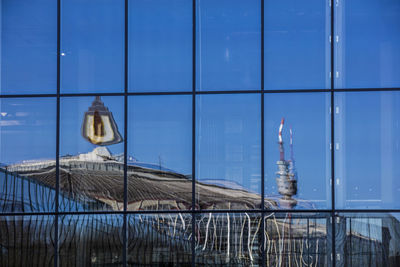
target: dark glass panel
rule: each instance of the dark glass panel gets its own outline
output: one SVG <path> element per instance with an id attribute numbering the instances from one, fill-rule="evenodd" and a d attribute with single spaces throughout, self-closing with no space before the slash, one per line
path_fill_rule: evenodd
<path id="1" fill-rule="evenodd" d="M 197 97 L 196 106 L 197 110 L 196 117 L 196 177 L 198 181 L 196 186 L 197 208 L 204 209 L 252 209 L 260 208 L 261 175 L 260 171 L 261 133 L 260 95 L 253 94 L 233 95 L 221 94 L 223 95 L 202 95 Z"/>
<path id="2" fill-rule="evenodd" d="M 339 263 L 343 266 L 384 266 L 391 267 L 400 266 L 400 222 L 399 224 L 400 217 L 399 213 L 342 213 L 335 219 L 336 225 L 336 251 L 339 256 L 336 265 Z"/>
<path id="3" fill-rule="evenodd" d="M 49 0 L 2 0 L 0 3 L 0 29 L 1 33 L 0 42 L 0 82 L 1 84 L 0 93 L 5 94 L 50 93 L 56 93 L 57 84 L 57 1 Z"/>
<path id="4" fill-rule="evenodd" d="M 38 216 L 0 216 L 0 242 L 1 246 L 0 261 L 0 266 L 54 266 L 55 249 L 55 231 L 54 216 L 46 216 L 40 215 Z"/>
<path id="5" fill-rule="evenodd" d="M 202 0 L 197 2 L 197 72 L 196 76 L 197 84 L 197 89 L 202 91 L 213 90 L 255 90 L 260 89 L 261 73 L 260 74 L 261 62 L 261 19 L 260 2 L 256 0 L 249 0 L 245 1 L 239 0 Z"/>
<path id="6" fill-rule="evenodd" d="M 298 209 L 327 208 L 331 207 L 330 180 L 331 175 L 330 139 L 330 115 L 329 111 L 330 93 L 302 93 L 286 94 L 265 94 L 264 116 L 265 120 L 265 191 L 266 199 L 276 200 L 282 208 L 288 208 L 284 200 L 291 194 L 292 202 L 291 207 Z M 279 131 L 282 119 L 284 119 L 282 131 L 282 137 L 284 153 L 284 161 L 281 161 L 279 139 Z M 278 184 L 285 183 L 296 188 L 297 183 L 297 190 L 283 190 Z M 284 166 L 284 174 L 278 176 L 277 171 Z"/>
<path id="7" fill-rule="evenodd" d="M 336 77 L 335 88 L 373 88 L 396 87 L 400 87 L 400 2 L 397 0 L 352 0 L 350 1 L 341 1 L 336 9 L 335 27 L 337 40 L 335 43 L 336 47 L 335 52 Z"/>
<path id="8" fill-rule="evenodd" d="M 330 221 L 329 213 L 319 213 L 267 213 L 265 216 L 265 234 L 266 266 L 332 266 L 331 256 L 332 228 Z"/>
<path id="9" fill-rule="evenodd" d="M 257 213 L 203 213 L 196 216 L 196 226 L 197 234 L 195 238 L 196 244 L 196 265 L 203 266 L 262 266 L 261 251 L 260 243 L 262 239 L 260 226 L 262 221 L 261 214 Z"/>
<path id="10" fill-rule="evenodd" d="M 123 266 L 123 215 L 104 215 L 60 215 L 58 224 L 59 240 L 59 257 L 58 261 L 60 267 L 67 266 Z"/>
<path id="11" fill-rule="evenodd" d="M 4 212 L 47 211 L 54 211 L 55 184 L 56 182 L 55 169 L 56 139 L 56 98 L 7 98 L 0 100 L 0 203 L 0 211 Z M 42 175 L 38 174 L 45 169 L 47 171 Z"/>
<path id="12" fill-rule="evenodd" d="M 330 88 L 330 80 L 329 76 L 330 68 L 330 45 L 329 41 L 330 29 L 330 8 L 326 1 L 314 0 L 308 1 L 286 0 L 277 1 L 273 0 L 267 0 L 265 3 L 265 11 L 264 15 L 265 27 L 265 48 L 264 52 L 265 60 L 264 74 L 265 88 L 274 90 L 279 89 L 317 89 Z"/>
<path id="13" fill-rule="evenodd" d="M 127 266 L 191 266 L 192 254 L 192 219 L 191 215 L 179 213 L 169 214 L 143 214 L 127 215 L 128 223 L 127 262 Z"/>
<path id="14" fill-rule="evenodd" d="M 129 128 L 128 173 L 128 210 L 154 210 L 187 209 L 192 208 L 192 183 L 191 179 L 192 165 L 192 96 L 131 96 L 129 100 Z"/>
<path id="15" fill-rule="evenodd" d="M 315 266 L 326 266 L 331 265 L 330 258 L 330 249 L 331 225 L 329 221 L 329 214 L 317 213 L 304 214 L 292 213 L 267 213 L 264 219 L 264 231 L 262 231 L 262 219 L 261 214 L 255 213 L 207 213 L 196 215 L 196 228 L 199 232 L 196 236 L 196 264 L 200 265 L 227 266 L 294 266 L 298 265 Z M 261 252 L 262 233 L 264 233 L 265 265 L 262 263 Z"/>
<path id="16" fill-rule="evenodd" d="M 123 0 L 70 0 L 66 1 L 62 1 L 61 12 L 61 92 L 66 93 L 124 92 L 124 7 L 125 4 Z"/>
<path id="17" fill-rule="evenodd" d="M 129 2 L 129 81 L 129 85 L 130 91 L 190 91 L 192 88 L 192 2 L 185 0 L 134 0 Z"/>
<path id="18" fill-rule="evenodd" d="M 336 142 L 335 146 L 336 202 L 337 208 L 358 208 L 363 209 L 400 208 L 400 182 L 398 178 L 400 173 L 400 167 L 397 163 L 400 159 L 400 92 L 349 92 L 349 93 L 336 93 L 335 122 L 335 131 Z"/>
<path id="19" fill-rule="evenodd" d="M 60 193 L 61 197 L 59 205 L 61 211 L 123 210 L 124 192 L 123 178 L 124 146 L 123 142 L 124 124 L 124 97 L 67 97 L 61 99 L 60 132 Z"/>

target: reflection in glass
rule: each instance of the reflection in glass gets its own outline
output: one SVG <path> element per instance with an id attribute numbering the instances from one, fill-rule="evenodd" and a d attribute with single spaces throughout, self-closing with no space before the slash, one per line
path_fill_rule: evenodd
<path id="1" fill-rule="evenodd" d="M 0 216 L 0 245 L 1 249 L 0 258 L 0 266 L 54 266 L 55 247 L 54 224 L 54 216 L 42 216 Z"/>
<path id="2" fill-rule="evenodd" d="M 192 89 L 192 1 L 182 0 L 135 0 L 129 2 L 129 65 L 128 69 L 129 73 L 129 86 L 131 91 L 187 91 Z"/>
<path id="3" fill-rule="evenodd" d="M 330 214 L 317 214 L 267 213 L 264 219 L 264 232 L 261 228 L 262 222 L 261 214 L 255 213 L 207 213 L 196 215 L 196 264 L 203 265 L 255 266 L 264 266 L 261 261 L 261 250 L 262 234 L 264 233 L 265 266 L 327 266 L 329 262 L 330 244 L 328 237 L 331 227 L 328 223 Z"/>
<path id="4" fill-rule="evenodd" d="M 136 161 L 136 164 L 143 163 L 148 165 L 153 164 L 153 167 L 160 170 L 169 170 L 187 175 L 191 174 L 191 162 L 192 122 L 192 96 L 133 96 L 129 98 L 129 147 L 130 161 Z"/>
<path id="5" fill-rule="evenodd" d="M 94 101 L 89 109 L 85 114 L 84 120 L 82 124 L 82 136 L 88 141 L 93 144 L 103 146 L 115 144 L 122 142 L 122 138 L 114 119 L 112 114 L 100 99 L 100 96 L 96 96 Z"/>
<path id="6" fill-rule="evenodd" d="M 344 266 L 383 266 L 394 267 L 400 265 L 400 222 L 399 224 L 400 216 L 398 213 L 378 213 L 374 214 L 368 213 L 345 213 L 340 215 L 336 220 L 336 252 L 343 256 L 343 262 Z"/>
<path id="7" fill-rule="evenodd" d="M 105 139 L 111 135 L 116 136 L 118 132 L 124 132 L 124 97 L 119 97 L 95 97 L 69 97 L 61 99 L 60 136 L 60 193 L 61 197 L 59 205 L 61 211 L 123 210 L 123 179 L 124 146 L 120 139 Z M 100 105 L 102 110 L 98 110 L 98 123 L 104 128 L 96 129 L 101 133 L 102 130 L 105 136 L 82 136 L 86 129 L 96 128 L 96 115 L 92 116 L 93 126 L 87 118 L 91 113 L 95 114 Z M 94 109 L 87 114 L 89 108 Z"/>
<path id="8" fill-rule="evenodd" d="M 331 266 L 330 254 L 331 240 L 331 226 L 329 222 L 329 214 L 319 213 L 305 214 L 293 213 L 275 213 L 267 213 L 265 217 L 265 231 L 264 235 L 266 255 L 266 266 Z"/>
<path id="9" fill-rule="evenodd" d="M 330 87 L 330 81 L 329 77 L 330 67 L 330 45 L 329 41 L 330 29 L 330 8 L 326 1 L 314 0 L 302 1 L 282 0 L 278 1 L 272 0 L 267 0 L 265 3 L 265 11 L 264 15 L 265 27 L 265 45 L 264 49 L 265 57 L 265 89 L 321 89 Z"/>
<path id="10" fill-rule="evenodd" d="M 122 0 L 69 0 L 67 1 L 61 1 L 61 89 L 62 93 L 87 93 L 110 92 L 123 92 L 124 84 L 124 8 L 125 2 Z"/>
<path id="11" fill-rule="evenodd" d="M 400 159 L 400 92 L 350 92 L 348 93 L 336 93 L 336 99 L 335 134 L 336 138 L 335 153 L 335 170 L 338 180 L 336 184 L 336 204 L 338 208 L 400 208 L 400 182 L 398 178 L 400 173 L 400 167 L 398 163 Z"/>
<path id="12" fill-rule="evenodd" d="M 56 179 L 55 175 L 56 129 L 56 100 L 52 98 L 36 98 L 32 99 L 26 98 L 8 98 L 0 100 L 0 208 L 0 212 L 27 212 L 50 211 L 54 210 L 55 185 Z M 41 170 L 46 169 L 46 174 L 42 176 L 35 175 Z"/>
<path id="13" fill-rule="evenodd" d="M 4 0 L 0 2 L 0 29 L 1 33 L 0 44 L 0 93 L 5 94 L 49 93 L 56 93 L 57 61 L 57 2 L 52 0 Z"/>
<path id="14" fill-rule="evenodd" d="M 259 95 L 248 94 L 240 95 L 202 95 L 197 97 L 196 132 L 196 172 L 198 182 L 196 186 L 197 207 L 201 209 L 249 209 L 260 208 L 261 199 L 260 194 L 261 175 L 260 170 L 260 150 L 261 140 L 260 102 Z"/>
<path id="15" fill-rule="evenodd" d="M 192 229 L 191 225 L 192 215 L 178 213 L 172 214 L 137 214 L 128 216 L 127 266 L 191 266 L 192 254 L 191 247 Z"/>
<path id="16" fill-rule="evenodd" d="M 256 0 L 249 0 L 245 1 L 237 0 L 201 0 L 197 2 L 197 62 L 197 90 L 257 90 L 260 88 L 261 78 L 260 72 L 261 64 L 261 21 L 260 2 Z"/>
<path id="17" fill-rule="evenodd" d="M 196 264 L 200 266 L 261 266 L 261 250 L 260 246 L 262 230 L 260 229 L 261 221 L 261 215 L 257 213 L 208 213 L 206 214 L 200 214 L 196 216 L 196 229 L 197 235 L 195 236 L 196 246 Z"/>
<path id="18" fill-rule="evenodd" d="M 337 73 L 335 83 L 336 88 L 369 88 L 400 87 L 400 81 L 400 1 L 396 0 L 387 0 L 383 1 L 375 0 L 352 0 L 350 1 L 341 1 L 335 12 L 335 19 L 336 23 L 335 27 L 337 39 L 335 43 L 336 48 L 335 55 L 335 64 L 337 68 Z"/>
<path id="19" fill-rule="evenodd" d="M 123 266 L 123 215 L 60 215 L 58 224 L 59 230 L 59 257 L 58 261 L 60 266 Z"/>
<path id="20" fill-rule="evenodd" d="M 190 209 L 192 205 L 192 184 L 191 180 L 192 164 L 192 96 L 131 96 L 129 100 L 129 123 L 128 172 L 128 210 L 135 210 Z"/>
<path id="21" fill-rule="evenodd" d="M 297 202 L 296 209 L 325 208 L 330 208 L 330 151 L 329 147 L 330 139 L 330 116 L 329 112 L 330 100 L 330 94 L 324 93 L 298 93 L 294 94 L 265 94 L 264 116 L 265 120 L 265 193 L 267 198 L 276 200 L 282 208 L 288 208 L 283 201 L 285 197 L 282 193 L 286 194 L 282 188 L 282 178 L 286 174 L 292 180 L 297 180 L 297 193 L 294 197 Z M 279 128 L 283 117 L 284 121 L 283 128 Z M 283 144 L 279 146 L 280 139 Z"/>

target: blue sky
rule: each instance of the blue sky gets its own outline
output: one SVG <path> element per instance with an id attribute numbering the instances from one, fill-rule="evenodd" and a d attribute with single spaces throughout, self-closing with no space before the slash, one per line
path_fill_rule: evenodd
<path id="1" fill-rule="evenodd" d="M 371 93 L 336 93 L 335 100 L 339 109 L 335 117 L 335 134 L 339 146 L 336 151 L 337 207 L 398 207 L 400 189 L 398 161 L 399 157 L 399 93 Z M 61 91 L 65 93 L 124 92 L 124 0 L 71 0 L 62 2 L 61 31 Z M 259 0 L 198 0 L 196 38 L 196 90 L 259 90 L 261 82 L 261 16 Z M 265 0 L 264 84 L 265 90 L 286 89 L 322 89 L 330 87 L 330 13 L 325 1 Z M 128 77 L 129 91 L 190 91 L 192 86 L 192 0 L 135 0 L 129 4 Z M 203 95 L 196 98 L 197 177 L 202 180 L 230 180 L 254 192 L 260 192 L 261 112 L 260 94 L 232 95 Z M 400 82 L 400 2 L 393 0 L 344 1 L 336 13 L 335 27 L 339 40 L 335 47 L 335 65 L 338 72 L 335 83 L 338 88 L 365 88 L 398 87 Z M 276 194 L 275 173 L 278 156 L 277 131 L 281 118 L 286 117 L 284 137 L 288 143 L 288 125 L 294 129 L 295 154 L 299 177 L 299 198 L 318 200 L 319 207 L 329 207 L 330 195 L 330 132 L 329 93 L 285 93 L 281 94 L 265 94 L 265 146 L 266 194 Z M 1 93 L 56 93 L 56 1 L 44 0 L 3 0 L 1 4 Z M 138 96 L 129 98 L 128 153 L 142 162 L 159 164 L 185 174 L 191 173 L 191 96 Z M 1 163 L 7 164 L 24 160 L 55 158 L 55 118 L 56 100 L 52 98 L 0 99 Z M 89 152 L 95 147 L 80 136 L 80 129 L 84 113 L 91 104 L 93 97 L 69 97 L 61 100 L 61 155 Z M 123 97 L 102 97 L 105 104 L 113 113 L 119 129 L 123 133 Z M 109 146 L 112 153 L 123 153 L 123 144 Z"/>

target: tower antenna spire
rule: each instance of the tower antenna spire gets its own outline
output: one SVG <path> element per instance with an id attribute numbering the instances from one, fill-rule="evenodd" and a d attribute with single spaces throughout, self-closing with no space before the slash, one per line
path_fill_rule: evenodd
<path id="1" fill-rule="evenodd" d="M 291 178 L 292 179 L 297 180 L 297 173 L 295 165 L 294 153 L 293 146 L 293 131 L 291 125 L 289 129 L 290 133 L 290 153 L 289 170 L 289 174 Z"/>
<path id="2" fill-rule="evenodd" d="M 284 124 L 284 120 L 286 119 L 282 118 L 279 129 L 278 139 L 279 141 L 280 159 L 282 161 L 284 161 L 284 151 L 282 135 L 283 128 Z"/>
<path id="3" fill-rule="evenodd" d="M 288 209 L 293 209 L 297 204 L 297 200 L 292 197 L 297 194 L 297 180 L 292 178 L 295 176 L 291 173 L 289 166 L 290 167 L 294 158 L 293 155 L 293 133 L 290 127 L 290 144 L 291 151 L 290 160 L 286 161 L 284 157 L 284 150 L 282 134 L 284 123 L 284 118 L 282 118 L 279 129 L 279 133 L 278 137 L 279 142 L 280 158 L 277 162 L 278 169 L 276 181 L 278 186 L 278 193 L 283 196 L 279 199 L 280 207 Z"/>

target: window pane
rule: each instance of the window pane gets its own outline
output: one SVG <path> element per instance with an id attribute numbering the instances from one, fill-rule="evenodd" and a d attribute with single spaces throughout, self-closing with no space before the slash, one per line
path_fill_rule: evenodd
<path id="1" fill-rule="evenodd" d="M 1 84 L 0 93 L 5 94 L 50 93 L 56 93 L 57 63 L 57 2 L 52 0 L 2 0 L 0 3 L 0 27 L 1 31 L 0 44 L 0 80 Z"/>
<path id="2" fill-rule="evenodd" d="M 124 195 L 123 178 L 124 146 L 123 142 L 124 124 L 124 97 L 67 97 L 61 99 L 60 132 L 60 193 L 61 197 L 59 207 L 61 211 L 80 211 L 111 210 L 118 211 L 123 210 Z"/>
<path id="3" fill-rule="evenodd" d="M 192 183 L 191 179 L 192 169 L 192 96 L 131 96 L 129 100 L 129 121 L 128 180 L 128 210 L 158 210 L 181 209 L 192 209 Z"/>
<path id="4" fill-rule="evenodd" d="M 191 91 L 192 87 L 192 2 L 185 0 L 134 0 L 129 2 L 129 85 L 131 91 Z"/>
<path id="5" fill-rule="evenodd" d="M 329 213 L 267 213 L 265 216 L 265 235 L 264 235 L 266 254 L 266 266 L 332 266 L 332 261 L 330 256 L 332 252 L 331 249 L 332 226 L 330 222 L 330 218 Z"/>
<path id="6" fill-rule="evenodd" d="M 176 214 L 142 214 L 128 215 L 127 220 L 128 227 L 127 258 L 127 262 L 128 266 L 191 266 L 192 254 L 191 246 L 192 240 L 192 218 L 190 214 L 174 213 Z"/>
<path id="7" fill-rule="evenodd" d="M 69 0 L 67 1 L 62 1 L 61 14 L 61 88 L 63 93 L 112 92 L 123 92 L 124 84 L 124 0 Z"/>
<path id="8" fill-rule="evenodd" d="M 336 187 L 336 204 L 338 208 L 400 208 L 400 180 L 398 179 L 400 168 L 397 163 L 400 159 L 400 150 L 399 146 L 400 138 L 400 92 L 354 92 L 352 93 L 338 93 L 336 97 L 337 109 L 341 111 L 335 116 L 335 134 L 337 142 L 335 154 L 335 172 L 338 179 Z"/>
<path id="9" fill-rule="evenodd" d="M 54 216 L 46 216 L 41 215 L 37 216 L 0 216 L 0 240 L 2 252 L 1 251 L 0 264 L 2 266 L 54 266 L 54 259 L 55 255 L 54 230 L 55 232 Z"/>
<path id="10" fill-rule="evenodd" d="M 196 216 L 196 226 L 199 233 L 196 237 L 196 264 L 203 266 L 208 265 L 217 266 L 264 266 L 261 260 L 261 251 L 262 233 L 264 233 L 265 266 L 296 266 L 296 262 L 311 266 L 330 266 L 331 228 L 328 213 L 313 213 L 307 214 L 291 213 L 267 213 L 264 219 L 264 231 L 260 229 L 262 221 L 261 214 L 257 213 L 203 213 Z"/>
<path id="11" fill-rule="evenodd" d="M 196 188 L 197 206 L 201 209 L 253 209 L 260 208 L 261 174 L 260 166 L 261 158 L 261 141 L 260 96 L 251 94 L 235 95 L 224 95 L 202 95 L 197 97 L 196 106 L 197 110 L 196 117 L 196 177 L 198 181 Z"/>
<path id="12" fill-rule="evenodd" d="M 367 88 L 400 87 L 400 81 L 400 1 L 394 0 L 353 0 L 349 1 L 341 1 L 337 11 L 336 22 L 336 35 L 338 35 L 340 40 L 336 45 L 336 57 L 335 61 L 339 75 L 335 83 L 337 88 Z"/>
<path id="13" fill-rule="evenodd" d="M 59 258 L 58 260 L 60 267 L 67 266 L 123 266 L 123 216 L 117 214 L 113 215 L 60 215 L 58 224 L 59 230 Z"/>
<path id="14" fill-rule="evenodd" d="M 0 101 L 1 118 L 0 122 L 0 211 L 5 212 L 22 212 L 27 211 L 37 212 L 54 210 L 55 185 L 56 181 L 55 171 L 56 139 L 56 100 L 52 98 L 22 98 L 18 99 L 10 98 L 4 99 L 3 97 Z M 46 175 L 39 175 L 45 169 L 46 169 Z"/>
<path id="15" fill-rule="evenodd" d="M 282 0 L 284 1 L 267 0 L 265 3 L 265 11 L 264 15 L 265 27 L 265 48 L 264 52 L 265 58 L 264 77 L 266 89 L 317 89 L 330 88 L 330 80 L 329 76 L 330 68 L 330 45 L 329 41 L 330 29 L 330 8 L 326 1 L 316 0 L 304 1 Z"/>
<path id="16" fill-rule="evenodd" d="M 266 199 L 275 200 L 283 208 L 309 209 L 314 208 L 329 208 L 331 196 L 330 191 L 331 164 L 330 149 L 330 116 L 329 112 L 330 102 L 330 93 L 286 93 L 284 94 L 265 94 L 265 140 L 265 189 Z M 279 131 L 282 119 L 284 119 L 282 137 L 284 153 L 282 162 L 279 141 Z M 295 190 L 286 191 L 279 185 L 286 184 L 291 188 L 295 188 L 297 183 L 297 195 Z M 276 174 L 282 167 L 284 172 L 280 175 Z M 290 195 L 290 201 L 284 201 Z"/>
<path id="17" fill-rule="evenodd" d="M 197 24 L 197 85 L 197 90 L 256 90 L 260 89 L 261 43 L 261 20 L 260 1 L 254 0 L 221 0 L 217 1 L 211 0 L 201 0 L 197 2 L 197 15 L 198 19 Z"/>
<path id="18" fill-rule="evenodd" d="M 260 229 L 261 219 L 261 214 L 257 213 L 204 213 L 196 215 L 196 228 L 199 233 L 196 237 L 196 265 L 201 266 L 263 266 L 261 256 L 260 243 L 262 238 Z"/>
<path id="19" fill-rule="evenodd" d="M 336 219 L 336 252 L 344 256 L 342 262 L 344 266 L 385 266 L 392 267 L 399 266 L 400 262 L 399 256 L 400 252 L 399 244 L 400 240 L 399 232 L 400 232 L 400 213 L 343 213 Z"/>

